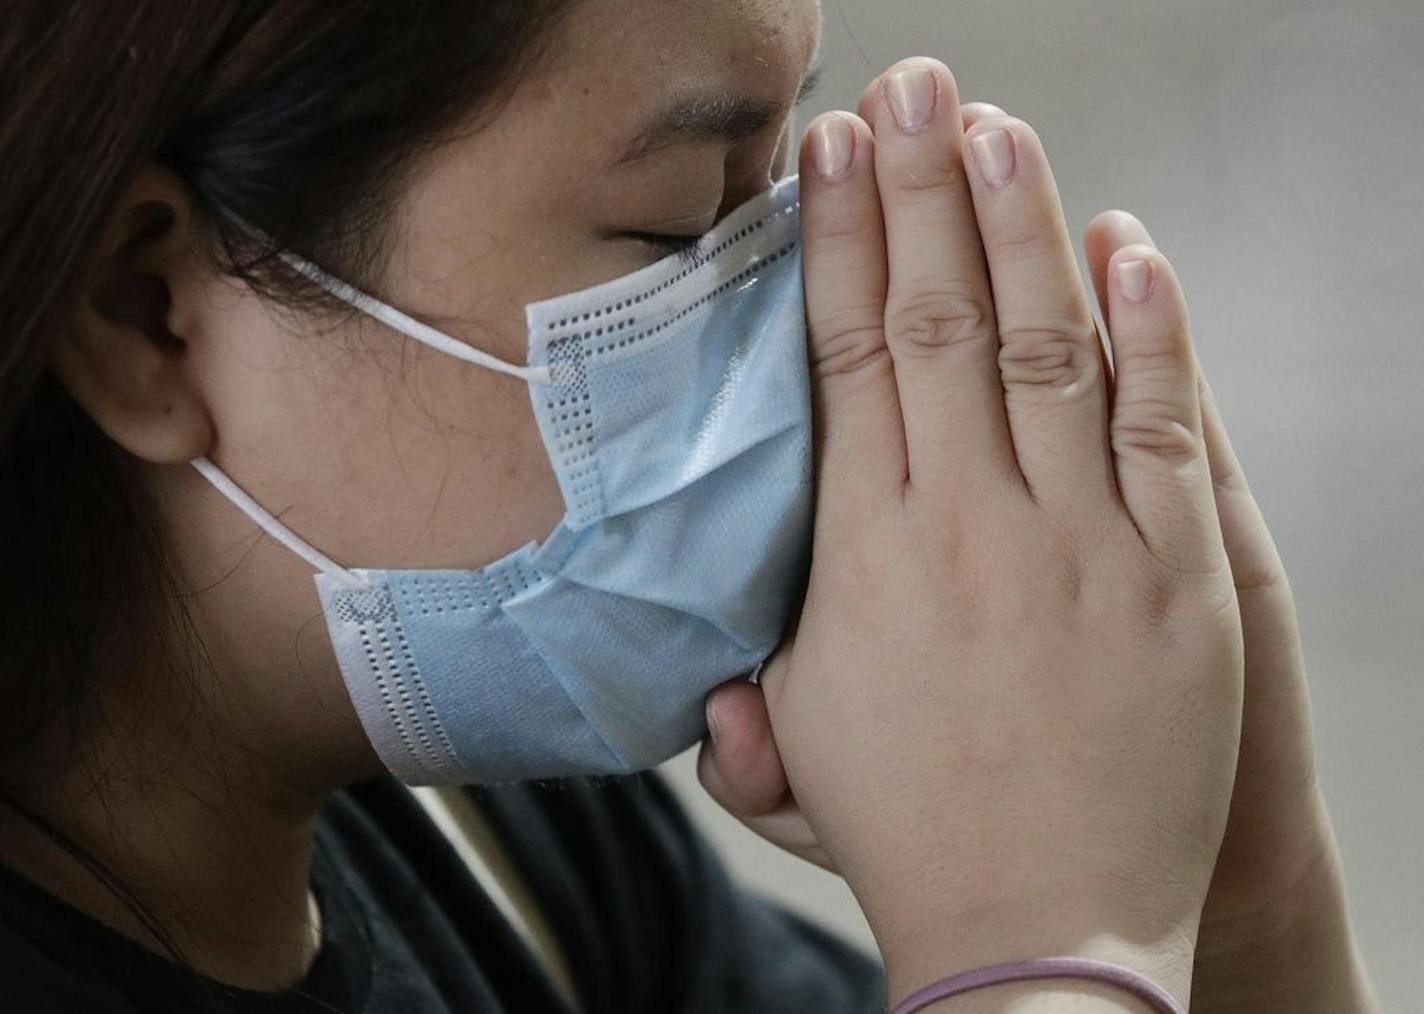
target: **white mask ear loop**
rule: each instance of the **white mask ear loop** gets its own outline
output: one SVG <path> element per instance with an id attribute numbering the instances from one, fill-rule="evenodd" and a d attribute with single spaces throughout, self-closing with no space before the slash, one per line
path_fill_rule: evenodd
<path id="1" fill-rule="evenodd" d="M 550 386 L 552 382 L 549 366 L 520 366 L 506 362 L 451 337 L 382 302 L 329 274 L 310 262 L 288 251 L 278 254 L 285 263 L 330 293 L 353 307 L 422 343 L 464 361 L 501 373 L 517 377 L 541 386 Z"/>
<path id="2" fill-rule="evenodd" d="M 289 266 L 328 292 L 354 308 L 426 345 L 464 361 L 545 387 L 553 385 L 549 366 L 522 366 L 509 363 L 448 336 L 335 277 L 291 251 L 280 250 L 277 255 Z M 276 246 L 270 237 L 235 214 L 228 213 L 227 217 L 260 242 L 270 246 Z"/>
<path id="3" fill-rule="evenodd" d="M 299 537 L 259 504 L 206 457 L 198 457 L 189 463 L 212 484 L 216 489 L 264 530 L 270 536 L 317 569 L 353 589 L 366 589 L 371 586 L 369 582 L 338 564 Z"/>

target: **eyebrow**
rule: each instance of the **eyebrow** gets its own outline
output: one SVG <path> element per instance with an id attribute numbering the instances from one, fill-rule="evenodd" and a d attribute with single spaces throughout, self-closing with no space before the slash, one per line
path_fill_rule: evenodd
<path id="1" fill-rule="evenodd" d="M 637 134 L 613 163 L 615 167 L 639 160 L 675 144 L 699 141 L 719 141 L 729 145 L 743 141 L 765 130 L 781 112 L 780 104 L 750 97 L 721 95 L 693 97 L 680 101 Z M 795 102 L 798 106 L 811 95 L 821 80 L 821 70 L 817 68 L 808 73 L 799 87 Z"/>

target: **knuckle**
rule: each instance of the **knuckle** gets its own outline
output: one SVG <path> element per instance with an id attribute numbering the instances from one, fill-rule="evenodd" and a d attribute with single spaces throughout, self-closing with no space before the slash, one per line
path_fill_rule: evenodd
<path id="1" fill-rule="evenodd" d="M 1265 561 L 1249 565 L 1233 566 L 1233 583 L 1237 592 L 1243 595 L 1277 592 L 1284 592 L 1288 594 L 1290 590 L 1288 578 L 1282 566 L 1277 561 Z"/>
<path id="2" fill-rule="evenodd" d="M 1029 262 L 1041 261 L 1056 240 L 1044 221 L 1035 218 L 1022 223 L 1001 225 L 984 235 L 984 244 L 995 260 L 1006 262 L 1022 261 Z"/>
<path id="3" fill-rule="evenodd" d="M 939 200 L 956 200 L 968 189 L 962 167 L 942 155 L 936 155 L 934 162 L 894 165 L 891 154 L 884 157 L 883 181 L 892 194 L 912 197 L 924 195 Z"/>
<path id="4" fill-rule="evenodd" d="M 1097 379 L 1101 366 L 1095 330 L 1080 324 L 1063 323 L 1047 326 L 1015 326 L 1002 331 L 999 358 L 1000 372 L 1006 387 L 1023 389 L 1046 388 L 1068 391 L 1087 387 L 1089 382 Z"/>
<path id="5" fill-rule="evenodd" d="M 1133 336 L 1124 341 L 1119 352 L 1124 371 L 1148 381 L 1165 378 L 1176 384 L 1183 375 L 1190 377 L 1195 371 L 1194 357 L 1190 343 L 1184 336 L 1168 332 L 1160 335 L 1145 335 Z"/>
<path id="6" fill-rule="evenodd" d="M 817 254 L 823 249 L 833 249 L 844 244 L 864 244 L 872 241 L 883 242 L 883 234 L 873 216 L 843 204 L 824 208 L 812 201 L 805 202 L 806 210 L 803 216 L 803 241 L 805 245 L 808 271 L 817 260 Z"/>
<path id="7" fill-rule="evenodd" d="M 866 309 L 852 309 L 834 312 L 817 319 L 811 325 L 811 355 L 813 371 L 820 377 L 859 373 L 888 356 L 880 312 Z"/>
<path id="8" fill-rule="evenodd" d="M 1212 469 L 1211 474 L 1213 489 L 1224 496 L 1255 500 L 1242 469 L 1229 463 L 1222 463 L 1211 458 Z"/>
<path id="9" fill-rule="evenodd" d="M 1093 535 L 1089 532 L 1076 530 L 1071 526 L 1051 517 L 1042 517 L 1032 539 L 1040 548 L 1032 561 L 1025 561 L 1025 569 L 1021 576 L 1025 587 L 1036 588 L 1033 599 L 1060 603 L 1062 608 L 1073 614 L 1090 596 L 1090 565 L 1093 555 Z"/>
<path id="10" fill-rule="evenodd" d="M 1094 572 L 1093 555 L 1078 533 L 1043 516 L 1022 522 L 971 549 L 963 570 L 977 580 L 969 593 L 978 602 L 965 607 L 981 610 L 984 622 L 999 630 L 1068 629 L 1095 606 L 1097 576 Z"/>
<path id="11" fill-rule="evenodd" d="M 1137 618 L 1151 629 L 1161 629 L 1168 626 L 1182 596 L 1182 582 L 1179 575 L 1159 565 L 1149 569 L 1145 567 L 1133 603 Z"/>
<path id="12" fill-rule="evenodd" d="M 926 293 L 892 301 L 886 312 L 887 330 L 897 348 L 910 352 L 937 353 L 957 345 L 993 339 L 993 317 L 991 309 L 983 299 L 952 291 Z"/>
<path id="13" fill-rule="evenodd" d="M 1136 553 L 1114 556 L 1115 573 L 1112 580 L 1103 582 L 1114 611 L 1126 626 L 1155 633 L 1169 628 L 1181 602 L 1184 576 L 1144 545 Z"/>
<path id="14" fill-rule="evenodd" d="M 1235 608 L 1235 590 L 1229 572 L 1216 568 L 1194 570 L 1185 568 L 1145 547 L 1135 580 L 1125 583 L 1133 592 L 1130 603 L 1124 604 L 1125 615 L 1133 615 L 1150 628 L 1168 633 L 1184 621 L 1216 616 L 1226 610 Z"/>
<path id="15" fill-rule="evenodd" d="M 1115 454 L 1125 457 L 1146 457 L 1180 465 L 1200 459 L 1204 453 L 1203 440 L 1191 425 L 1188 407 L 1172 399 L 1130 395 L 1117 399 L 1111 427 L 1111 440 Z"/>

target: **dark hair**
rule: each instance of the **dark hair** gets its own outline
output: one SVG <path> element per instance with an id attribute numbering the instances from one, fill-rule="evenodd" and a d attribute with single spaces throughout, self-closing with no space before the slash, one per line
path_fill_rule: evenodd
<path id="1" fill-rule="evenodd" d="M 155 522 L 128 456 L 101 434 L 44 367 L 53 341 L 69 324 L 90 273 L 95 250 L 135 174 L 150 161 L 169 168 L 190 187 L 217 266 L 274 300 L 311 309 L 321 302 L 309 286 L 228 219 L 235 215 L 287 247 L 362 285 L 382 267 L 386 214 L 415 160 L 494 108 L 539 51 L 538 43 L 567 0 L 106 0 L 10 0 L 0 38 L 0 296 L 0 696 L 0 760 L 60 716 L 77 721 L 94 678 L 170 663 L 175 631 L 185 630 Z"/>
<path id="2" fill-rule="evenodd" d="M 0 297 L 0 701 L 0 763 L 12 759 L 37 733 L 63 718 L 70 746 L 83 747 L 90 684 L 146 668 L 176 676 L 202 654 L 187 622 L 156 520 L 138 480 L 136 462 L 103 435 L 45 367 L 53 342 L 69 326 L 93 269 L 96 250 L 134 176 L 151 161 L 174 171 L 190 188 L 214 265 L 276 302 L 307 311 L 330 307 L 323 294 L 282 264 L 275 253 L 289 248 L 362 286 L 376 288 L 393 200 L 419 158 L 491 113 L 541 51 L 537 44 L 570 0 L 10 0 L 0 45 Z M 0 800 L 93 875 L 177 963 L 188 965 L 173 936 L 100 857 L 29 803 L 16 772 L 0 768 Z M 256 227 L 271 244 L 265 247 L 237 221 Z M 168 228 L 160 214 L 141 228 Z"/>

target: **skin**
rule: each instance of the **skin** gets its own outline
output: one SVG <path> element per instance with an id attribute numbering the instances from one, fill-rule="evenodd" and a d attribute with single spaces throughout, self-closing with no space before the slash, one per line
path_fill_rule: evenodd
<path id="1" fill-rule="evenodd" d="M 313 820 L 330 791 L 382 770 L 352 709 L 329 644 L 308 565 L 270 541 L 184 462 L 204 453 L 298 533 L 338 561 L 357 566 L 477 567 L 551 531 L 563 505 L 522 382 L 434 353 L 371 321 L 317 322 L 273 312 L 250 291 L 212 272 L 201 252 L 191 198 L 179 179 L 153 165 L 136 180 L 100 253 L 95 289 L 53 360 L 63 382 L 108 435 L 147 465 L 145 479 L 158 503 L 208 665 L 136 680 L 96 680 L 107 724 L 78 759 L 61 754 L 57 737 L 15 768 L 48 773 L 28 790 L 32 803 L 99 852 L 172 929 L 196 967 L 225 981 L 260 989 L 291 985 L 308 965 L 317 941 L 307 894 Z M 624 233 L 698 234 L 782 175 L 789 160 L 788 118 L 819 41 L 819 8 L 812 0 L 618 0 L 575 7 L 548 46 L 559 58 L 533 71 L 489 123 L 436 152 L 411 181 L 397 208 L 394 252 L 375 290 L 382 298 L 505 360 L 524 361 L 524 304 L 627 274 L 667 254 Z M 687 96 L 731 94 L 772 106 L 766 128 L 732 146 L 712 139 L 666 146 L 636 161 L 612 165 L 651 119 Z M 120 906 L 73 864 L 14 821 L 7 823 L 0 855 L 58 894 L 138 939 L 153 943 Z M 156 202 L 173 210 L 176 225 L 154 241 L 128 245 L 136 213 Z M 161 277 L 170 303 L 165 314 L 140 300 L 143 277 Z M 153 341 L 154 320 L 174 341 Z"/>
<path id="2" fill-rule="evenodd" d="M 1142 224 L 1125 212 L 1107 212 L 1095 219 L 1085 235 L 1088 258 L 1104 317 L 1112 331 L 1118 376 L 1083 346 L 1094 346 L 1068 237 L 1044 155 L 1029 127 L 984 104 L 955 105 L 956 86 L 948 69 L 931 61 L 913 60 L 896 65 L 867 89 L 858 108 L 866 155 L 846 177 L 822 181 L 815 172 L 816 135 L 832 121 L 813 123 L 802 167 L 807 206 L 808 295 L 814 327 L 818 311 L 826 315 L 819 341 L 834 351 L 828 362 L 839 363 L 820 383 L 822 430 L 834 430 L 836 417 L 855 413 L 859 431 L 876 418 L 863 393 L 840 391 L 841 374 L 873 374 L 888 354 L 893 366 L 913 363 L 913 372 L 892 387 L 879 380 L 878 396 L 902 410 L 902 431 L 907 452 L 901 497 L 880 506 L 904 513 L 901 524 L 915 523 L 913 496 L 916 484 L 931 491 L 930 510 L 933 517 L 935 495 L 953 497 L 955 488 L 942 486 L 942 465 L 932 453 L 915 460 L 916 442 L 934 448 L 942 430 L 952 430 L 957 445 L 953 458 L 958 474 L 975 475 L 976 457 L 993 459 L 1004 439 L 1000 428 L 983 421 L 1008 416 L 1018 473 L 1057 514 L 1056 523 L 1068 529 L 1093 533 L 1097 525 L 1072 520 L 1076 505 L 1091 504 L 1091 514 L 1111 514 L 1124 507 L 1139 517 L 1138 534 L 1161 537 L 1163 523 L 1182 522 L 1180 502 L 1152 508 L 1152 487 L 1175 485 L 1185 472 L 1197 472 L 1198 516 L 1214 515 L 1228 562 L 1244 641 L 1245 691 L 1242 736 L 1228 822 L 1197 927 L 1194 975 L 1178 975 L 1182 996 L 1190 977 L 1194 1010 L 1368 1010 L 1376 1006 L 1353 943 L 1343 903 L 1343 880 L 1331 830 L 1315 777 L 1303 664 L 1291 593 L 1280 560 L 1232 449 L 1213 400 L 1190 355 L 1184 310 L 1167 266 Z M 797 669 L 809 617 L 816 616 L 816 575 L 799 632 L 768 665 L 761 688 L 738 683 L 722 688 L 709 699 L 709 717 L 715 733 L 699 757 L 699 771 L 708 790 L 756 831 L 815 862 L 847 872 L 863 903 L 874 902 L 883 889 L 875 880 L 906 883 L 921 891 L 938 855 L 933 846 L 921 856 L 898 838 L 896 852 L 913 856 L 895 873 L 870 876 L 837 863 L 831 843 L 845 832 L 846 821 L 830 821 L 829 836 L 818 827 L 827 818 L 797 803 L 801 793 L 822 791 L 817 780 L 829 766 L 837 779 L 854 779 L 867 767 L 891 786 L 901 783 L 883 757 L 860 756 L 845 746 L 858 740 L 852 728 L 845 729 L 832 756 L 820 756 L 799 778 L 787 749 L 802 749 L 785 734 L 816 701 L 802 698 L 794 709 L 782 699 L 797 692 Z M 933 804 L 920 807 L 927 816 L 937 807 L 958 814 L 983 812 L 986 804 L 956 806 L 960 786 L 985 761 L 980 711 L 969 728 L 959 728 L 925 701 L 925 689 L 934 683 L 916 685 L 913 703 L 881 708 L 902 715 L 930 714 L 935 720 L 926 762 L 940 758 L 947 783 L 935 785 Z M 890 99 L 896 76 L 926 68 L 938 78 L 941 107 L 937 123 L 909 138 L 896 122 Z M 975 554 L 960 548 L 954 560 L 968 574 L 928 601 L 958 601 L 967 609 L 1005 597 L 1004 585 L 1025 585 L 1025 577 L 1014 578 L 1016 553 L 1000 546 L 987 584 L 975 582 Z M 1022 165 L 1016 179 L 1005 185 L 992 184 L 964 152 L 969 140 L 991 130 L 1007 130 L 1014 136 Z M 859 584 L 872 590 L 854 596 L 855 617 L 838 616 L 839 625 L 855 630 L 858 640 L 881 647 L 897 639 L 878 636 L 877 608 L 894 595 L 873 585 L 873 550 L 854 558 Z M 1027 926 L 1037 923 L 1055 941 L 1086 942 L 1083 928 L 1053 929 L 1066 894 L 1061 885 L 1084 880 L 1085 870 L 1063 879 L 1052 900 L 1033 899 L 1032 915 L 1009 928 L 1001 955 L 1037 951 L 1023 944 Z M 1112 283 L 1112 265 L 1125 259 L 1150 261 L 1165 287 L 1148 312 L 1126 301 Z M 1014 485 L 992 474 L 987 485 L 973 483 L 978 509 L 966 508 L 966 516 L 977 519 L 939 518 L 934 530 L 948 530 L 953 545 L 957 529 L 971 532 L 975 543 L 994 539 L 994 524 L 982 504 L 993 496 L 993 485 Z M 997 758 L 994 807 L 1034 813 L 1041 820 L 1054 812 L 1051 797 L 1029 807 L 1012 805 L 1015 767 L 1027 752 L 1018 750 L 1011 758 Z M 820 568 L 825 558 L 846 555 L 841 546 L 875 525 L 864 515 L 818 544 L 818 569 L 835 597 L 837 562 Z M 1051 574 L 1062 547 L 1034 554 L 1032 602 L 1035 615 L 1053 614 L 1063 605 L 1051 586 L 1043 587 L 1043 574 Z M 958 242 L 932 259 L 913 256 L 927 242 L 917 229 L 896 223 L 927 220 L 940 224 Z M 813 298 L 819 280 L 833 305 L 863 314 L 863 306 L 885 302 L 885 315 L 878 324 L 872 317 L 849 329 L 842 311 L 820 309 Z M 972 654 L 985 622 L 940 640 L 940 658 L 959 660 Z M 994 330 L 982 313 L 965 314 L 966 299 L 976 311 L 992 302 L 1011 321 L 1048 321 L 1047 330 Z M 1016 993 L 1028 1006 L 1013 1009 L 1067 1009 L 1074 1001 L 1060 995 L 1043 1008 L 1031 1005 L 1043 998 L 1030 986 L 1002 990 L 984 1001 L 992 1010 Z M 1047 356 L 1057 375 L 1046 385 L 1022 368 L 1053 345 L 1078 345 L 1078 356 Z M 881 942 L 904 931 L 902 912 L 915 908 L 913 899 L 893 904 L 878 925 L 872 908 L 866 907 Z M 1071 665 L 1072 637 L 1059 631 L 1051 650 L 1043 651 L 1042 671 L 1058 672 Z M 998 885 L 1014 851 L 1013 838 L 1007 848 L 991 850 L 979 875 Z M 820 673 L 799 676 L 823 697 L 845 663 L 833 652 Z M 1015 666 L 989 657 L 965 668 L 980 679 L 986 669 L 1000 677 L 990 683 L 1014 685 Z M 924 968 L 908 973 L 914 985 L 945 970 L 945 945 L 936 939 Z M 1135 370 L 1144 341 L 1161 367 L 1153 372 L 1150 393 Z M 1000 655 L 1023 656 L 1031 630 L 1000 637 Z M 868 251 L 855 269 L 847 270 L 846 236 L 861 236 Z M 1132 609 L 1116 609 L 1097 624 L 1099 632 L 1133 623 Z M 981 374 L 977 391 L 972 385 L 974 371 L 984 369 L 984 352 L 975 357 L 975 344 L 998 352 L 998 368 Z M 818 188 L 838 191 L 837 212 L 818 219 Z M 1115 481 L 1104 491 L 1100 463 L 1090 451 L 1107 445 Z M 849 495 L 827 473 L 835 467 L 834 459 L 823 464 L 821 497 Z M 1010 696 L 1029 713 L 1043 686 L 1030 684 Z M 896 653 L 881 651 L 871 665 L 892 683 Z M 1130 946 L 1121 949 L 1128 959 L 1159 960 L 1172 947 L 1159 945 L 1146 955 Z M 871 836 L 897 822 L 867 805 Z M 955 865 L 976 876 L 970 847 L 951 852 Z M 941 374 L 927 396 L 923 375 L 945 370 L 947 361 L 955 361 L 960 374 Z M 902 750 L 916 723 L 897 720 L 896 750 Z M 935 752 L 940 740 L 959 737 L 970 744 L 956 752 Z M 921 652 L 930 636 L 905 630 L 902 640 Z M 1167 451 L 1176 467 L 1153 477 L 1151 465 Z M 941 674 L 952 696 L 974 692 L 969 686 Z M 975 836 L 992 836 L 993 819 L 976 820 Z M 1111 670 L 1113 653 L 1101 648 L 1102 657 L 1089 668 Z M 1091 907 L 1092 902 L 1072 895 L 1067 903 L 1071 913 Z M 913 612 L 926 597 L 922 592 L 895 606 Z M 1109 554 L 1103 535 L 1090 536 L 1098 558 Z M 860 865 L 865 848 L 847 847 L 848 863 Z M 1061 772 L 1035 775 L 1030 785 L 1051 784 Z M 894 426 L 879 434 L 880 446 L 893 445 Z M 1201 486 L 1210 488 L 1213 511 L 1201 504 Z M 993 905 L 1008 905 L 1012 892 L 1002 888 Z M 1133 416 L 1143 404 L 1157 407 L 1155 416 Z M 1077 474 L 1064 475 L 1059 465 L 1077 460 Z M 945 1006 L 969 1010 L 976 1001 L 966 998 Z M 926 260 L 943 266 L 926 274 L 917 270 Z M 909 282 L 894 277 L 900 264 L 908 265 Z M 1137 631 L 1134 643 L 1150 642 L 1152 631 Z M 965 418 L 966 404 L 980 407 L 979 418 Z M 1181 763 L 1184 743 L 1176 743 L 1171 760 Z M 1179 487 L 1180 501 L 1192 502 L 1193 490 Z M 915 416 L 923 413 L 936 420 L 928 430 Z M 1114 950 L 1114 943 L 1093 939 L 1088 945 Z M 954 340 L 924 342 L 926 335 L 950 335 Z M 1032 836 L 1020 823 L 1012 833 L 1019 839 Z M 896 571 L 896 586 L 911 582 L 904 571 Z M 984 928 L 986 919 L 972 907 L 974 924 Z M 1179 789 L 1170 795 L 1176 806 L 1187 801 Z M 1020 543 L 1032 543 L 1031 529 L 1015 538 Z M 1083 1009 L 1097 1009 L 1092 998 L 1081 996 Z M 857 383 L 874 388 L 878 380 L 862 376 Z M 850 698 L 875 695 L 847 687 Z M 948 911 L 965 904 L 962 896 L 948 902 Z M 1115 1008 L 1122 996 L 1098 997 Z M 983 276 L 980 257 L 987 257 L 990 279 Z M 1100 930 L 1113 922 L 1106 914 L 1095 924 Z M 1113 725 L 1113 736 L 1124 736 L 1121 720 Z M 1184 445 L 1177 439 L 1183 430 L 1194 434 Z M 1046 745 L 1052 735 L 1037 735 L 1033 741 Z M 777 710 L 792 708 L 789 716 L 777 720 Z M 1222 709 L 1218 722 L 1227 722 L 1230 707 Z M 976 438 L 989 444 L 988 451 L 974 446 Z M 1081 797 L 1069 791 L 1067 797 L 1080 806 Z M 1108 373 L 1099 382 L 1095 375 L 1099 366 Z M 854 658 L 855 645 L 839 646 Z M 911 934 L 925 930 L 924 923 L 911 926 Z M 1083 415 L 1082 401 L 1097 407 Z M 1138 682 L 1143 674 L 1139 667 L 1130 678 Z M 819 231 L 825 252 L 817 255 Z M 918 215 L 906 215 L 906 206 L 917 208 Z M 863 279 L 859 290 L 850 275 Z M 823 459 L 835 454 L 823 446 Z M 925 203 L 926 183 L 933 198 Z M 836 612 L 834 603 L 819 612 Z M 926 623 L 944 625 L 947 617 Z M 914 667 L 914 657 L 899 664 Z M 1101 826 L 1122 827 L 1104 819 Z M 863 728 L 882 727 L 867 720 Z M 1118 575 L 1130 583 L 1130 571 Z M 1170 980 L 1170 968 L 1158 973 Z M 887 261 L 891 279 L 883 278 Z M 1102 780 L 1117 785 L 1120 777 Z M 1031 875 L 1019 878 L 1031 886 Z"/>
<path id="3" fill-rule="evenodd" d="M 326 639 L 307 566 L 267 539 L 182 463 L 205 453 L 319 549 L 352 566 L 476 567 L 552 529 L 563 508 L 520 382 L 434 354 L 369 321 L 330 327 L 280 314 L 205 266 L 190 198 L 181 182 L 154 165 L 137 178 L 100 253 L 94 293 L 55 355 L 54 370 L 109 436 L 148 465 L 145 478 L 159 505 L 207 663 L 182 674 L 100 684 L 107 731 L 73 759 L 50 740 L 23 766 L 59 773 L 33 788 L 40 806 L 100 853 L 171 928 L 198 969 L 241 986 L 278 989 L 300 978 L 320 940 L 306 888 L 314 814 L 330 791 L 380 769 L 349 704 Z M 658 256 L 626 231 L 697 234 L 780 175 L 787 157 L 786 115 L 815 52 L 820 12 L 811 0 L 625 0 L 581 5 L 559 29 L 558 62 L 535 70 L 490 123 L 432 156 L 401 198 L 394 252 L 375 291 L 387 300 L 506 360 L 523 360 L 523 305 L 634 270 Z M 804 636 L 835 618 L 810 597 L 798 670 L 790 649 L 768 675 L 769 702 L 743 687 L 708 767 L 713 790 L 768 799 L 752 822 L 846 871 L 889 940 L 906 940 L 955 913 L 878 893 L 874 856 L 886 851 L 843 806 L 864 794 L 850 779 L 837 792 L 811 774 L 817 743 L 832 744 L 851 712 L 796 726 L 794 701 L 834 676 Z M 808 297 L 816 320 L 823 454 L 822 517 L 850 518 L 867 501 L 850 468 L 834 486 L 836 415 L 825 410 L 860 371 L 826 368 L 832 288 L 865 297 L 901 195 L 876 196 L 869 144 L 848 185 L 862 217 L 842 240 L 844 278 L 816 267 L 815 187 L 808 197 Z M 757 135 L 732 145 L 709 141 L 672 146 L 629 164 L 610 165 L 650 116 L 691 91 L 753 96 L 780 110 Z M 0 835 L 0 858 L 134 938 L 152 943 L 110 896 L 18 825 Z M 904 435 L 945 407 L 929 386 L 916 406 L 893 397 L 882 387 L 861 392 L 862 411 L 905 448 L 929 450 L 915 470 L 926 477 L 993 444 L 950 426 L 929 446 Z M 1099 505 L 1113 451 L 1105 432 L 1077 432 L 1042 448 L 1033 469 L 1060 477 L 1064 496 Z M 981 220 L 962 185 L 919 195 L 940 229 L 925 263 L 959 263 L 997 238 Z M 904 164 L 955 175 L 962 121 L 998 117 L 992 108 L 957 107 L 952 76 L 943 68 L 939 127 L 899 148 Z M 1206 842 L 1221 834 L 1235 743 L 1203 750 L 1198 794 Z M 1199 468 L 1191 549 L 1222 565 L 1234 539 L 1228 512 L 1211 506 L 1211 479 Z M 923 954 L 898 941 L 885 948 L 897 984 L 957 963 L 947 947 Z M 1146 937 L 1195 935 L 1190 889 L 1147 918 Z M 1252 746 L 1249 698 L 1242 771 L 1255 753 L 1267 758 L 1247 815 L 1270 811 L 1278 781 L 1271 745 Z M 158 202 L 177 216 L 167 234 L 132 245 L 132 212 Z M 1223 648 L 1195 660 L 1200 680 L 1228 694 L 1237 677 Z M 1098 266 L 1118 248 L 1146 242 L 1125 218 L 1099 227 Z M 969 404 L 1003 413 L 1004 393 L 996 371 L 979 365 Z M 1064 299 L 1067 271 L 1021 274 L 1013 290 Z M 1057 201 L 1040 201 L 1021 220 L 1063 247 Z M 167 310 L 104 295 L 142 290 L 153 275 L 165 283 Z M 866 139 L 890 136 L 873 85 L 858 128 Z M 1291 695 L 1286 649 L 1263 638 L 1256 650 Z M 925 795 L 928 757 L 907 741 L 898 759 Z M 1083 494 L 1067 462 L 1102 465 L 1101 484 Z M 1190 977 L 1192 954 L 1167 945 L 1164 969 Z M 1205 893 L 1215 844 L 1189 860 Z M 1193 448 L 1211 439 L 1210 415 L 1188 427 Z M 1241 857 L 1270 845 L 1226 831 Z M 993 672 L 995 631 L 984 629 L 984 673 Z M 844 563 L 844 554 L 818 551 L 818 573 Z M 1081 910 L 1115 926 L 1119 914 L 1092 903 Z M 1147 247 L 1130 248 L 1155 262 L 1170 285 L 1170 267 Z M 932 591 L 954 597 L 966 591 L 937 576 Z M 1156 320 L 1186 346 L 1184 321 Z M 1018 582 L 1044 561 L 1024 551 Z M 923 556 L 922 546 L 903 545 L 896 560 Z M 999 460 L 1017 460 L 1017 430 Z M 154 342 L 153 320 L 175 341 Z M 1220 628 L 1228 648 L 1239 620 Z M 1229 581 L 1209 589 L 1234 601 Z M 1298 743 L 1308 725 L 1278 735 Z M 963 502 L 964 518 L 985 510 Z"/>

